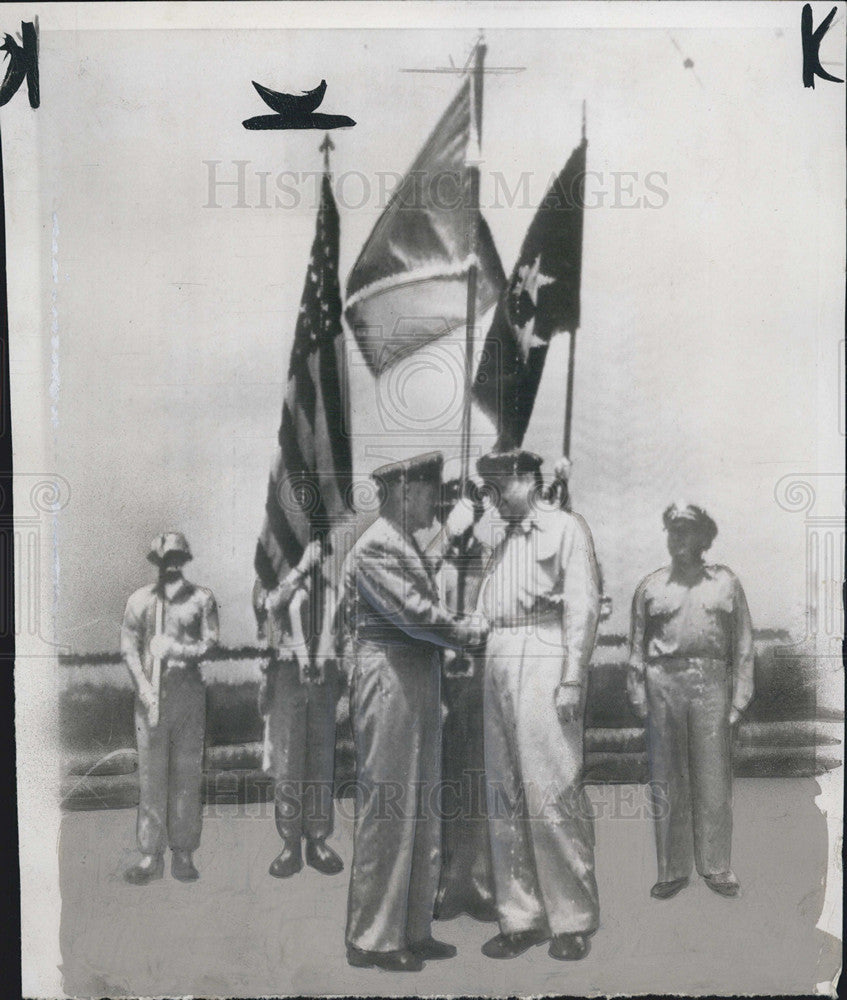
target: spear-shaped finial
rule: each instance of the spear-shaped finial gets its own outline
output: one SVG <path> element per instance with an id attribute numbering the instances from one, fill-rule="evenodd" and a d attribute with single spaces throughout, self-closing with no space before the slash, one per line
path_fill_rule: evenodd
<path id="1" fill-rule="evenodd" d="M 582 139 L 585 140 L 586 138 L 586 103 L 585 98 L 582 103 Z"/>
<path id="2" fill-rule="evenodd" d="M 330 169 L 329 156 L 330 158 L 330 152 L 335 149 L 335 145 L 332 141 L 328 133 L 326 133 L 322 142 L 318 150 L 324 153 L 324 168 L 327 173 Z"/>

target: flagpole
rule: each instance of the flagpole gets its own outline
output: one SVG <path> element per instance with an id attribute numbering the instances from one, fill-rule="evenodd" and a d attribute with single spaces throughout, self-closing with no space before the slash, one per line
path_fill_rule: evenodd
<path id="1" fill-rule="evenodd" d="M 573 394 L 576 336 L 578 327 L 575 326 L 569 336 L 569 345 L 567 377 L 563 445 L 563 455 L 570 459 Z M 581 137 L 582 141 L 586 142 L 586 102 L 583 100 L 582 111 L 582 130 Z"/>
<path id="2" fill-rule="evenodd" d="M 477 290 L 478 266 L 477 262 L 480 185 L 479 159 L 468 164 L 468 200 L 466 204 L 468 233 L 467 247 L 469 262 L 467 288 L 465 354 L 464 365 L 465 389 L 461 436 L 461 480 L 463 488 L 469 477 L 473 352 Z M 484 71 L 485 45 L 480 36 L 474 51 L 474 65 L 471 77 L 471 137 L 475 144 L 475 154 L 478 158 L 481 145 L 482 104 Z"/>
<path id="3" fill-rule="evenodd" d="M 479 155 L 481 147 L 482 103 L 483 94 L 484 62 L 486 48 L 481 34 L 473 53 L 474 63 L 471 78 L 471 141 L 475 147 L 473 152 L 476 159 L 468 163 L 467 244 L 469 262 L 467 288 L 464 375 L 464 393 L 461 435 L 461 497 L 466 496 L 470 469 L 470 447 L 474 332 L 475 334 L 478 266 L 477 262 L 480 189 Z M 467 569 L 463 545 L 459 557 L 456 601 L 458 614 L 464 613 Z"/>

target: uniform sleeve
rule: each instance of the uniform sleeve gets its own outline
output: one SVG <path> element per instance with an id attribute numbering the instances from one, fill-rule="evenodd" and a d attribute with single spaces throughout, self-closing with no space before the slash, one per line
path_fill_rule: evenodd
<path id="1" fill-rule="evenodd" d="M 120 641 L 121 655 L 129 670 L 137 686 L 144 675 L 141 657 L 143 653 L 142 640 L 142 622 L 135 608 L 131 597 L 127 603 L 122 624 Z"/>
<path id="2" fill-rule="evenodd" d="M 364 550 L 358 558 L 356 568 L 356 585 L 361 598 L 393 625 L 415 639 L 448 648 L 458 648 L 455 619 L 442 605 L 431 598 L 429 584 L 422 567 L 416 565 L 417 560 L 401 551 L 374 545 Z"/>
<path id="3" fill-rule="evenodd" d="M 562 545 L 563 589 L 563 621 L 565 648 L 565 662 L 563 666 L 562 681 L 567 684 L 584 686 L 587 680 L 587 671 L 595 640 L 600 604 L 599 575 L 591 533 L 586 523 L 577 515 L 570 515 L 574 518 L 571 529 L 564 532 Z"/>
<path id="4" fill-rule="evenodd" d="M 745 594 L 739 580 L 734 578 L 732 633 L 733 705 L 738 711 L 743 711 L 752 699 L 754 691 L 754 673 L 755 651 L 751 618 Z"/>
<path id="5" fill-rule="evenodd" d="M 644 646 L 645 634 L 645 589 L 643 581 L 636 589 L 631 606 L 630 637 L 630 648 L 627 675 L 627 691 L 630 702 L 637 714 L 642 714 L 646 707 L 645 666 Z"/>

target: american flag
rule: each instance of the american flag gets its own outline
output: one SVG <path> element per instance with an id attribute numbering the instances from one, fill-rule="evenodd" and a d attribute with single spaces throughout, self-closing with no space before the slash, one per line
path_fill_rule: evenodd
<path id="1" fill-rule="evenodd" d="M 296 326 L 276 452 L 269 479 L 263 527 L 256 548 L 254 564 L 258 580 L 266 590 L 272 590 L 299 561 L 309 540 L 325 535 L 348 509 L 352 462 L 344 373 L 342 310 L 338 272 L 339 218 L 328 172 L 323 176 L 320 209 Z"/>

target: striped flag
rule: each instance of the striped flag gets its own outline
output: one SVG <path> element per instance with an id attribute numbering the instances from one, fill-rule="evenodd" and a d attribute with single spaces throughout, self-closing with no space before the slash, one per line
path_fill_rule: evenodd
<path id="1" fill-rule="evenodd" d="M 473 259 L 468 249 L 470 225 L 476 224 L 477 314 L 481 314 L 496 302 L 506 279 L 488 224 L 478 211 L 470 219 L 467 206 L 470 180 L 469 155 L 477 147 L 479 130 L 472 79 L 465 80 L 382 213 L 363 248 L 347 282 L 346 317 L 371 371 L 377 376 L 406 355 L 432 341 L 466 325 L 468 272 Z"/>
<path id="2" fill-rule="evenodd" d="M 346 392 L 343 385 L 344 371 L 341 298 L 338 273 L 339 219 L 328 172 L 324 172 L 320 209 L 296 326 L 276 452 L 268 484 L 264 523 L 256 548 L 254 564 L 259 583 L 265 590 L 272 590 L 299 561 L 309 540 L 324 536 L 348 510 L 352 465 Z"/>

